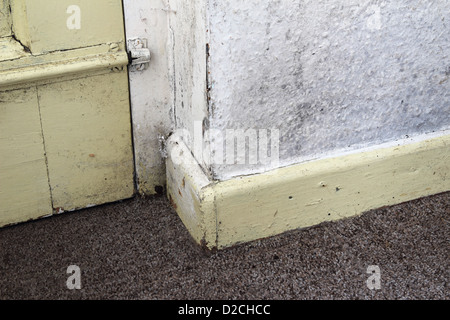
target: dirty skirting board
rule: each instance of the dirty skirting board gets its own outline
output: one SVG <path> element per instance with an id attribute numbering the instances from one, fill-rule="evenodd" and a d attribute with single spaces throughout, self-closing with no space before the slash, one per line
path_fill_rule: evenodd
<path id="1" fill-rule="evenodd" d="M 209 249 L 221 249 L 238 244 L 276 235 L 287 231 L 316 225 L 326 221 L 331 221 L 356 216 L 369 210 L 400 203 L 450 190 L 450 135 L 446 135 L 400 145 L 381 147 L 377 149 L 304 163 L 259 174 L 234 178 L 226 181 L 210 181 L 198 165 L 183 142 L 174 139 L 168 143 L 167 175 L 168 195 L 172 205 L 196 242 Z"/>

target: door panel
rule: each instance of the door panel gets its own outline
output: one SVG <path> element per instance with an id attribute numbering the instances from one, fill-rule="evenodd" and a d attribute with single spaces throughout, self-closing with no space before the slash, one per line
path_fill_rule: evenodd
<path id="1" fill-rule="evenodd" d="M 123 41 L 124 33 L 122 1 L 116 0 L 12 0 L 11 4 L 13 24 L 13 29 L 17 38 L 35 54 L 63 50 L 79 48 L 111 42 Z"/>
<path id="2" fill-rule="evenodd" d="M 0 225 L 5 225 L 36 218 L 52 213 L 51 199 L 47 174 L 45 154 L 37 100 L 37 93 L 35 88 L 0 92 Z"/>
<path id="3" fill-rule="evenodd" d="M 15 35 L 0 37 L 0 227 L 58 213 L 102 204 L 132 197 L 135 191 L 134 174 L 134 162 L 128 76 L 128 55 L 126 51 L 123 19 L 122 0 L 20 0 L 14 1 L 2 0 L 1 14 L 11 5 L 11 21 Z M 74 8 L 80 13 L 80 28 L 69 28 Z M 8 30 L 2 22 L 0 30 Z"/>
<path id="4" fill-rule="evenodd" d="M 39 87 L 39 102 L 42 118 L 42 127 L 44 133 L 53 206 L 58 212 L 77 209 L 131 197 L 134 192 L 133 172 L 134 172 L 130 114 L 127 85 L 128 81 L 126 70 L 120 72 L 46 85 Z"/>
<path id="5" fill-rule="evenodd" d="M 169 77 L 170 64 L 167 58 L 169 54 L 167 50 L 168 42 L 168 26 L 169 16 L 175 14 L 169 9 L 167 1 L 155 0 L 135 0 L 131 1 L 124 1 L 124 8 L 126 19 L 126 33 L 128 39 L 142 38 L 148 40 L 148 46 L 152 54 L 152 60 L 147 69 L 129 74 L 130 80 L 131 102 L 133 118 L 134 142 L 136 165 L 136 173 L 139 192 L 146 195 L 154 194 L 162 190 L 166 180 L 165 171 L 165 163 L 161 156 L 161 139 L 166 136 L 172 131 L 173 117 L 171 88 Z"/>

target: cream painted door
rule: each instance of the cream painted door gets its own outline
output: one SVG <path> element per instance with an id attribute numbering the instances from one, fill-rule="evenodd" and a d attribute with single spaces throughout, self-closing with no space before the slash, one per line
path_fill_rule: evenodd
<path id="1" fill-rule="evenodd" d="M 132 197 L 135 193 L 134 170 L 134 160 L 129 96 L 128 67 L 128 56 L 126 51 L 122 0 L 1 0 L 0 15 L 0 227 L 58 213 L 80 209 Z"/>

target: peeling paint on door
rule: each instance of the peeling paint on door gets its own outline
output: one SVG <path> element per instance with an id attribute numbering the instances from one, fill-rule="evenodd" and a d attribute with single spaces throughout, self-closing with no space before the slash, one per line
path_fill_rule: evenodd
<path id="1" fill-rule="evenodd" d="M 78 1 L 86 30 L 71 30 L 66 27 L 66 6 L 73 5 L 72 1 L 16 0 L 12 6 L 13 29 L 17 34 L 0 38 L 0 226 L 8 225 L 64 212 L 129 198 L 135 194 L 134 172 L 128 80 L 128 57 L 125 46 L 122 5 L 121 0 Z M 2 15 L 7 1 L 3 1 Z M 5 29 L 2 19 L 1 30 Z M 74 37 L 67 36 L 73 31 Z M 61 10 L 62 18 L 57 15 Z"/>

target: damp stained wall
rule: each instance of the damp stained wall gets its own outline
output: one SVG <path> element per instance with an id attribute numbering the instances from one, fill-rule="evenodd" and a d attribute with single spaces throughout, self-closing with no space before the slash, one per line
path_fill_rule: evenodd
<path id="1" fill-rule="evenodd" d="M 400 139 L 450 129 L 450 2 L 443 0 L 428 1 L 416 0 L 381 1 L 377 0 L 313 0 L 277 0 L 271 1 L 209 0 L 204 20 L 207 25 L 207 40 L 209 45 L 208 80 L 209 91 L 208 118 L 209 126 L 223 133 L 227 129 L 279 129 L 279 167 L 285 166 L 349 150 L 355 150 Z M 214 161 L 207 169 L 215 179 L 224 180 L 234 176 L 266 171 L 274 165 L 250 166 L 222 165 Z M 211 155 L 223 150 L 222 140 L 211 137 Z"/>

